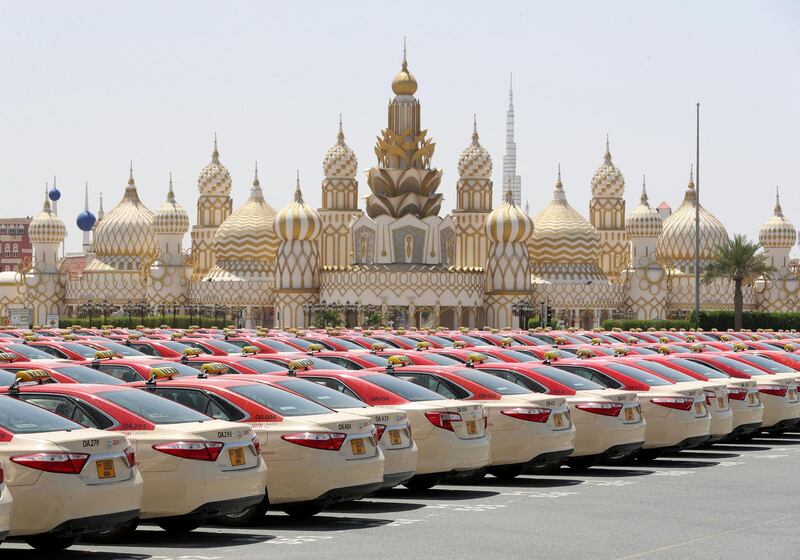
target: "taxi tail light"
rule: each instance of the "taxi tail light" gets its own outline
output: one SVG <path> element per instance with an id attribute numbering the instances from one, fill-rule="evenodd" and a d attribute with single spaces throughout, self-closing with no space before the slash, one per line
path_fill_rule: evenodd
<path id="1" fill-rule="evenodd" d="M 406 426 L 408 436 L 411 440 L 412 436 L 412 427 L 410 421 L 407 421 Z"/>
<path id="2" fill-rule="evenodd" d="M 488 428 L 488 424 L 489 416 L 488 412 L 484 410 L 483 417 L 483 428 L 485 432 Z"/>
<path id="3" fill-rule="evenodd" d="M 692 398 L 684 397 L 658 397 L 651 399 L 651 403 L 661 406 L 677 410 L 685 411 L 689 411 L 692 409 L 694 402 Z"/>
<path id="4" fill-rule="evenodd" d="M 739 387 L 733 386 L 728 386 L 728 395 L 729 399 L 739 401 L 744 401 L 748 393 L 747 389 Z"/>
<path id="5" fill-rule="evenodd" d="M 514 408 L 510 409 L 501 410 L 501 413 L 507 416 L 526 421 L 542 423 L 546 423 L 550 416 L 552 410 L 545 408 Z"/>
<path id="6" fill-rule="evenodd" d="M 79 474 L 84 467 L 90 456 L 89 454 L 81 453 L 45 452 L 36 453 L 11 457 L 11 461 L 20 465 L 47 472 L 65 474 Z"/>
<path id="7" fill-rule="evenodd" d="M 773 396 L 784 397 L 786 396 L 788 390 L 788 386 L 776 385 L 762 385 L 758 387 L 759 392 L 762 393 Z"/>
<path id="8" fill-rule="evenodd" d="M 253 435 L 251 439 L 252 446 L 254 451 L 255 455 L 259 455 L 261 452 L 261 444 L 257 436 Z"/>
<path id="9" fill-rule="evenodd" d="M 706 404 L 711 406 L 716 398 L 716 394 L 714 391 L 710 390 L 704 390 Z"/>
<path id="10" fill-rule="evenodd" d="M 453 428 L 452 422 L 457 422 L 462 420 L 461 415 L 457 413 L 443 412 L 425 412 L 426 418 L 435 426 L 450 431 L 454 431 Z"/>
<path id="11" fill-rule="evenodd" d="M 300 432 L 302 433 L 287 434 L 280 437 L 288 442 L 307 447 L 316 449 L 338 451 L 342 446 L 347 436 L 347 433 L 327 432 Z"/>
<path id="12" fill-rule="evenodd" d="M 2 467 L 0 467 L 0 484 L 4 482 L 4 473 Z"/>
<path id="13" fill-rule="evenodd" d="M 605 416 L 618 417 L 623 408 L 623 403 L 601 402 L 588 402 L 586 403 L 582 403 L 575 405 L 577 409 L 588 412 Z"/>
<path id="14" fill-rule="evenodd" d="M 133 468 L 136 464 L 136 460 L 135 451 L 134 447 L 129 445 L 124 451 L 125 458 L 129 468 Z"/>
<path id="15" fill-rule="evenodd" d="M 153 449 L 166 454 L 186 459 L 215 462 L 223 449 L 225 443 L 219 442 L 195 441 L 176 441 L 152 445 Z"/>
<path id="16" fill-rule="evenodd" d="M 375 431 L 375 435 L 374 436 L 376 441 L 380 441 L 385 431 L 387 426 L 382 424 L 375 424 L 374 427 Z"/>

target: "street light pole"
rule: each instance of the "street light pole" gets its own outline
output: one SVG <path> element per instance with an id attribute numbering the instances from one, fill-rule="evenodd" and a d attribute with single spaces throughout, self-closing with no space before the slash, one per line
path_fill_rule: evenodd
<path id="1" fill-rule="evenodd" d="M 700 140 L 700 103 L 696 103 L 696 160 L 695 164 L 696 168 L 695 191 L 696 202 L 695 209 L 695 302 L 694 306 L 695 310 L 695 319 L 699 324 L 700 302 L 700 166 L 699 162 L 700 150 L 699 144 Z"/>

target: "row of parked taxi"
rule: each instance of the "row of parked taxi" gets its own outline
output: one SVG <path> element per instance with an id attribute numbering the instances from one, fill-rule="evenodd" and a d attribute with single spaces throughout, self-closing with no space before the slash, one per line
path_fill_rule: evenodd
<path id="1" fill-rule="evenodd" d="M 564 467 L 582 471 L 604 462 L 649 461 L 667 452 L 750 437 L 761 431 L 782 433 L 800 421 L 797 379 L 800 374 L 800 349 L 794 333 L 638 331 L 460 330 L 169 328 L 92 328 L 0 330 L 0 536 L 20 537 L 36 548 L 53 551 L 68 547 L 80 538 L 107 543 L 129 538 L 143 520 L 172 533 L 188 532 L 208 522 L 233 526 L 248 524 L 271 509 L 307 518 L 338 502 L 356 500 L 400 484 L 419 492 L 445 482 L 472 483 L 488 475 L 507 480 L 523 474 L 549 475 Z"/>

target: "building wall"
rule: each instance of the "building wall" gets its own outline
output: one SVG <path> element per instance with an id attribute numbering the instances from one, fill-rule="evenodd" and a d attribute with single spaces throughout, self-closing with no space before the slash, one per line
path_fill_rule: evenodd
<path id="1" fill-rule="evenodd" d="M 16 271 L 23 259 L 28 259 L 32 258 L 32 245 L 28 236 L 28 228 L 31 221 L 30 217 L 23 218 L 0 218 L 0 271 Z"/>

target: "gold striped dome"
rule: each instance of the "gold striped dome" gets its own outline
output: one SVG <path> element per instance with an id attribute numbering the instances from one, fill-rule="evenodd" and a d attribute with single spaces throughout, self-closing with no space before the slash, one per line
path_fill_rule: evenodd
<path id="1" fill-rule="evenodd" d="M 774 214 L 761 227 L 759 231 L 759 243 L 765 248 L 791 248 L 797 243 L 797 230 L 789 220 L 784 216 L 780 202 L 779 193 L 776 186 L 776 201 L 774 209 Z"/>
<path id="2" fill-rule="evenodd" d="M 485 229 L 490 242 L 501 243 L 524 243 L 529 239 L 534 231 L 534 223 L 528 215 L 514 203 L 512 193 L 509 189 L 505 194 L 505 201 L 490 213 L 487 219 Z"/>
<path id="3" fill-rule="evenodd" d="M 64 224 L 57 215 L 53 213 L 50 204 L 49 198 L 45 195 L 44 205 L 42 211 L 33 218 L 29 225 L 28 234 L 31 243 L 36 244 L 59 244 L 63 242 L 66 235 L 66 228 Z"/>
<path id="4" fill-rule="evenodd" d="M 597 264 L 600 250 L 600 238 L 595 228 L 567 202 L 561 179 L 560 167 L 553 199 L 550 204 L 534 217 L 536 227 L 528 243 L 531 259 L 543 263 L 568 264 Z"/>
<path id="5" fill-rule="evenodd" d="M 141 256 L 149 254 L 156 249 L 153 225 L 153 213 L 140 201 L 131 168 L 130 175 L 122 200 L 99 221 L 95 229 L 94 245 L 97 256 Z"/>
<path id="6" fill-rule="evenodd" d="M 657 245 L 657 258 L 663 266 L 671 268 L 683 268 L 693 266 L 695 255 L 695 217 L 697 205 L 697 197 L 692 174 L 682 203 L 671 215 L 664 220 L 662 232 L 658 238 Z M 706 260 L 712 258 L 717 254 L 718 247 L 729 242 L 729 236 L 723 224 L 700 204 L 699 210 L 700 218 L 700 260 Z"/>
<path id="7" fill-rule="evenodd" d="M 492 170 L 493 166 L 492 159 L 488 151 L 479 142 L 476 119 L 474 119 L 473 126 L 472 142 L 461 152 L 458 162 L 458 169 L 460 178 L 477 178 L 486 179 L 491 178 Z"/>
<path id="8" fill-rule="evenodd" d="M 404 45 L 404 51 L 401 71 L 394 77 L 391 85 L 393 92 L 397 95 L 414 95 L 417 89 L 418 85 L 416 80 L 408 69 L 405 47 Z"/>
<path id="9" fill-rule="evenodd" d="M 275 211 L 264 199 L 256 170 L 250 197 L 245 204 L 234 211 L 220 226 L 214 238 L 214 252 L 217 260 L 274 260 L 278 244 L 278 240 L 274 233 L 273 226 Z"/>
<path id="10" fill-rule="evenodd" d="M 185 234 L 189 228 L 189 219 L 188 214 L 184 208 L 176 202 L 172 182 L 172 177 L 170 173 L 169 189 L 166 200 L 154 215 L 154 229 L 156 234 Z"/>
<path id="11" fill-rule="evenodd" d="M 605 156 L 603 164 L 595 171 L 591 181 L 592 197 L 620 198 L 624 196 L 624 178 L 620 170 L 613 164 L 609 146 L 609 142 L 607 137 Z"/>
<path id="12" fill-rule="evenodd" d="M 294 240 L 311 241 L 319 237 L 322 227 L 321 219 L 315 210 L 303 201 L 298 175 L 294 197 L 294 201 L 282 209 L 275 218 L 274 225 L 275 234 L 282 240 L 289 241 Z"/>
<path id="13" fill-rule="evenodd" d="M 663 225 L 663 221 L 656 209 L 650 207 L 645 184 L 643 177 L 642 193 L 640 199 L 640 205 L 626 218 L 625 227 L 628 237 L 633 238 L 637 237 L 642 238 L 654 238 L 659 236 L 662 230 Z"/>
<path id="14" fill-rule="evenodd" d="M 201 195 L 225 196 L 229 196 L 231 191 L 232 183 L 229 172 L 225 166 L 220 163 L 216 135 L 214 141 L 214 148 L 211 161 L 202 170 L 198 179 L 198 188 Z"/>
<path id="15" fill-rule="evenodd" d="M 356 174 L 358 164 L 356 156 L 354 152 L 345 142 L 342 125 L 341 114 L 339 120 L 339 129 L 337 137 L 337 142 L 326 152 L 323 163 L 323 171 L 326 178 L 354 178 Z"/>

